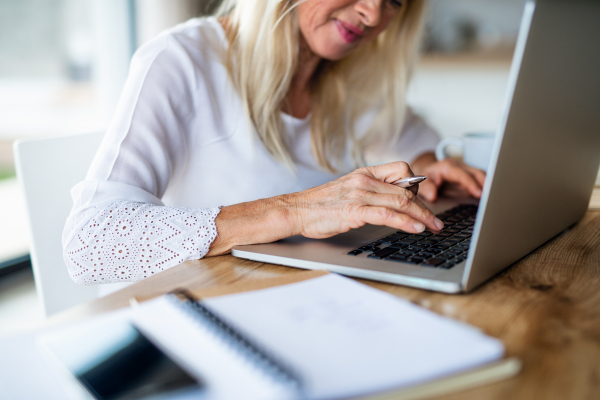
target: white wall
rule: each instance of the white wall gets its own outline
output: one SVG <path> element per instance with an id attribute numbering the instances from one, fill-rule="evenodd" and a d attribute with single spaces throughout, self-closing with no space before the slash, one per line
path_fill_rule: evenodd
<path id="1" fill-rule="evenodd" d="M 124 83 L 127 77 L 131 56 L 134 50 L 132 41 L 131 10 L 129 2 L 125 0 L 92 0 L 92 9 L 94 32 L 95 53 L 94 68 L 94 79 L 100 111 L 106 118 L 110 119 L 114 111 Z"/>
<path id="2" fill-rule="evenodd" d="M 495 131 L 500 121 L 510 67 L 510 58 L 504 61 L 488 62 L 484 60 L 471 59 L 462 61 L 447 61 L 441 60 L 424 62 L 417 68 L 414 79 L 409 90 L 408 101 L 411 106 L 445 137 L 457 137 L 469 132 L 480 132 Z"/>
<path id="3" fill-rule="evenodd" d="M 196 0 L 135 0 L 136 19 L 137 31 L 136 29 L 138 46 L 144 43 L 164 30 L 198 15 L 199 13 L 199 2 Z"/>

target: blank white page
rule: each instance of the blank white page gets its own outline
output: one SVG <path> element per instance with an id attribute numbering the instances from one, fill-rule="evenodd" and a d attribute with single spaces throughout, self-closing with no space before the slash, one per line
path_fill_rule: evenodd
<path id="1" fill-rule="evenodd" d="M 260 290 L 207 299 L 203 303 L 297 371 L 302 378 L 309 398 L 335 398 L 361 395 L 420 383 L 463 371 L 500 359 L 504 350 L 500 341 L 483 334 L 475 328 L 442 316 L 391 295 L 335 274 L 327 275 L 297 283 Z"/>

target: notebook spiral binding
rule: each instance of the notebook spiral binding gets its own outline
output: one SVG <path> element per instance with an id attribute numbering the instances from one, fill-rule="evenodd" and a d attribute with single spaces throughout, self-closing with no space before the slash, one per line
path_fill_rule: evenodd
<path id="1" fill-rule="evenodd" d="M 185 290 L 177 290 L 169 295 L 170 300 L 183 311 L 196 320 L 200 317 L 206 321 L 210 322 L 210 326 L 218 337 L 241 354 L 241 355 L 273 380 L 300 392 L 302 387 L 302 383 L 298 374 L 256 343 L 245 336 L 235 328 L 208 308 L 206 305 L 195 299 Z"/>

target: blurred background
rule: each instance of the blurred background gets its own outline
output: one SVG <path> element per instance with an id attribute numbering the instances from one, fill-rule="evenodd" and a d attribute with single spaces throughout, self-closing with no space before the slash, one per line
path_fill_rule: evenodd
<path id="1" fill-rule="evenodd" d="M 21 192 L 15 176 L 12 143 L 19 139 L 102 131 L 107 128 L 126 77 L 130 58 L 137 47 L 163 30 L 187 19 L 211 12 L 215 4 L 215 0 L 0 0 L 0 322 L 0 333 L 36 322 L 42 318 L 29 267 L 27 220 Z M 494 131 L 499 123 L 511 61 L 525 0 L 431 0 L 424 53 L 409 93 L 409 103 L 444 136 L 457 136 L 474 131 Z"/>

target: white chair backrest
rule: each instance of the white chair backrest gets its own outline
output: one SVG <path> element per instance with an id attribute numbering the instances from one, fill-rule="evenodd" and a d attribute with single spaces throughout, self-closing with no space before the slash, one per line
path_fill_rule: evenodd
<path id="1" fill-rule="evenodd" d="M 73 282 L 69 275 L 67 267 L 63 259 L 61 237 L 64 226 L 73 204 L 69 190 L 80 181 L 84 180 L 93 158 L 100 145 L 104 133 L 93 133 L 60 137 L 17 141 L 14 146 L 16 170 L 24 193 L 29 220 L 30 250 L 36 288 L 46 316 L 50 315 L 98 297 L 100 292 L 97 286 L 80 286 Z"/>

